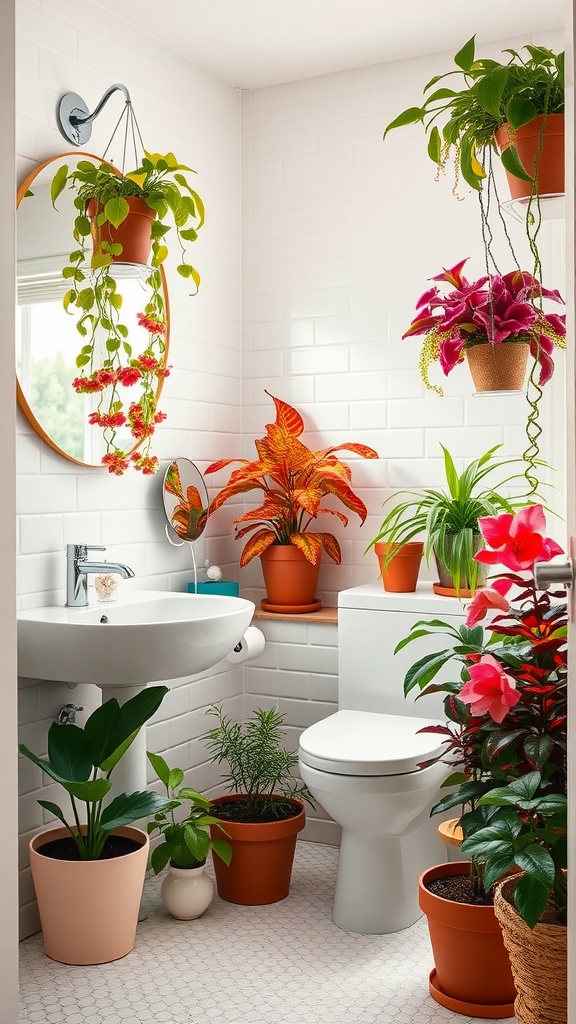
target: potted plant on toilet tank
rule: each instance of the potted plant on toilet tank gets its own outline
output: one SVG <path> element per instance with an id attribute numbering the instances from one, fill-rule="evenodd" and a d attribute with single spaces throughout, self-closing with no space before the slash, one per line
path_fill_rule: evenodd
<path id="1" fill-rule="evenodd" d="M 111 778 L 114 770 L 142 727 L 154 715 L 167 691 L 166 686 L 153 686 L 145 689 L 121 706 L 115 698 L 106 701 L 89 716 L 84 725 L 52 723 L 48 733 L 48 758 L 39 757 L 22 744 L 19 751 L 63 788 L 70 798 L 71 815 L 51 801 L 39 800 L 40 805 L 64 824 L 35 835 L 30 842 L 30 861 L 42 928 L 45 953 L 53 959 L 66 964 L 91 964 L 104 963 L 125 956 L 133 947 L 149 848 L 148 834 L 130 824 L 161 810 L 168 802 L 155 792 L 123 793 L 104 803 L 112 787 Z"/>
<path id="2" fill-rule="evenodd" d="M 228 865 L 218 855 L 214 861 L 219 896 L 226 901 L 246 905 L 262 905 L 276 902 L 288 896 L 297 835 L 305 826 L 304 800 L 312 802 L 307 789 L 293 776 L 298 764 L 298 756 L 282 747 L 281 727 L 285 716 L 274 709 L 257 709 L 251 718 L 242 723 L 232 721 L 221 707 L 213 706 L 209 713 L 216 717 L 217 723 L 205 736 L 213 762 L 228 766 L 223 780 L 230 794 L 211 801 L 211 812 L 220 824 L 210 826 L 214 842 L 223 827 L 232 848 L 232 859 Z"/>
<path id="3" fill-rule="evenodd" d="M 471 863 L 437 865 L 421 876 L 420 905 L 428 917 L 436 967 L 430 977 L 430 994 L 442 1005 L 473 1016 L 508 1017 L 514 1012 L 510 970 L 492 904 L 492 888 L 499 879 L 516 872 L 508 883 L 510 907 L 535 933 L 531 949 L 527 942 L 520 958 L 529 968 L 513 975 L 524 983 L 527 972 L 537 980 L 538 1016 L 524 1015 L 525 998 L 514 1007 L 519 1023 L 565 1021 L 565 973 L 566 839 L 566 741 L 567 617 L 564 591 L 539 591 L 533 576 L 534 562 L 546 562 L 563 551 L 547 534 L 542 506 L 532 505 L 515 513 L 481 518 L 480 523 L 486 547 L 475 556 L 480 563 L 505 566 L 471 602 L 465 624 L 458 629 L 443 620 L 418 621 L 396 650 L 424 636 L 449 637 L 445 648 L 416 662 L 405 676 L 404 691 L 443 692 L 447 724 L 427 728 L 447 740 L 443 757 L 453 770 L 444 784 L 452 790 L 431 809 L 433 814 L 464 806 L 459 822 L 464 836 L 463 852 L 472 855 Z M 560 931 L 553 944 L 558 948 L 564 934 L 564 959 L 554 971 L 554 1011 L 547 1004 L 540 964 L 550 955 L 538 951 L 537 934 L 542 914 L 556 912 L 552 927 Z M 455 669 L 447 682 L 437 683 L 436 676 L 445 665 Z M 493 615 L 485 633 L 479 622 L 489 613 Z M 495 961 L 483 961 L 493 941 Z M 467 948 L 464 942 L 472 939 L 480 945 Z"/>
<path id="4" fill-rule="evenodd" d="M 334 453 L 344 449 L 369 460 L 378 458 L 377 452 L 368 446 L 349 442 L 312 452 L 299 438 L 305 428 L 301 414 L 282 400 L 271 395 L 276 408 L 276 421 L 266 426 L 266 437 L 255 441 L 258 460 L 226 459 L 210 464 L 206 474 L 215 473 L 232 464 L 238 463 L 228 482 L 212 500 L 209 511 L 211 515 L 224 503 L 255 489 L 263 493 L 263 505 L 239 515 L 234 520 L 237 540 L 250 535 L 240 556 L 240 566 L 244 567 L 256 556 L 260 556 L 267 593 L 263 608 L 270 611 L 301 612 L 317 610 L 322 604 L 315 598 L 322 550 L 338 565 L 341 561 L 341 550 L 337 539 L 332 533 L 318 532 L 309 528 L 320 514 L 335 516 L 346 527 L 348 517 L 334 508 L 320 506 L 325 498 L 332 495 L 348 509 L 358 514 L 363 524 L 367 514 L 366 506 L 351 489 L 351 470 Z"/>

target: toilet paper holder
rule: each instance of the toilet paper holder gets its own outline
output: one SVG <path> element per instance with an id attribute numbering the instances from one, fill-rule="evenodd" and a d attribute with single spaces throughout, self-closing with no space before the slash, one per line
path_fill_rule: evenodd
<path id="1" fill-rule="evenodd" d="M 263 651 L 265 646 L 265 637 L 261 630 L 254 626 L 249 626 L 241 638 L 229 654 L 224 660 L 233 665 L 256 659 Z"/>

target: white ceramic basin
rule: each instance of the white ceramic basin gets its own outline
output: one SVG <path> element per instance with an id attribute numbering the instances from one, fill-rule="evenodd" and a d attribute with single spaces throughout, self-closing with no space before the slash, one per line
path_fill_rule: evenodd
<path id="1" fill-rule="evenodd" d="M 134 591 L 114 602 L 79 609 L 51 606 L 20 612 L 18 616 L 18 640 L 19 676 L 75 683 L 93 683 L 102 687 L 138 686 L 184 677 L 207 670 L 230 653 L 249 625 L 254 611 L 254 603 L 240 598 L 211 595 L 192 595 L 159 591 Z M 105 615 L 109 622 L 100 622 Z"/>

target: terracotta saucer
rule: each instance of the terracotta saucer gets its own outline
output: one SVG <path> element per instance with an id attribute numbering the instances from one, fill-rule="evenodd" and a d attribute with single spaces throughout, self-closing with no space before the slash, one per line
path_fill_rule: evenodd
<path id="1" fill-rule="evenodd" d="M 440 596 L 467 598 L 472 597 L 470 589 L 461 588 L 458 595 L 455 589 L 441 586 L 440 583 L 433 583 L 432 586 L 434 593 Z"/>
<path id="2" fill-rule="evenodd" d="M 308 604 L 299 605 L 279 604 L 274 604 L 265 599 L 261 600 L 261 608 L 263 611 L 281 614 L 300 614 L 316 612 L 322 608 L 322 601 L 317 600 Z"/>
<path id="3" fill-rule="evenodd" d="M 429 976 L 429 991 L 432 998 L 442 1006 L 461 1014 L 489 1019 L 501 1019 L 514 1016 L 514 1003 L 500 1004 L 479 1004 L 471 1003 L 454 998 L 443 992 L 438 983 L 436 970 L 434 967 Z"/>

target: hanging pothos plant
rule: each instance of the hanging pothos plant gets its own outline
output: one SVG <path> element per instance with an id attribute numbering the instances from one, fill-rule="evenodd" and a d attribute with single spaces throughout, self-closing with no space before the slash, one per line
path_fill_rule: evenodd
<path id="1" fill-rule="evenodd" d="M 204 205 L 198 193 L 190 186 L 184 173 L 193 169 L 179 163 L 172 153 L 163 155 L 145 152 L 140 167 L 123 175 L 111 164 L 82 158 L 73 169 L 63 164 L 52 181 L 51 194 L 53 205 L 67 186 L 75 193 L 74 248 L 61 274 L 71 284 L 63 299 L 66 312 L 79 316 L 76 325 L 83 342 L 75 362 L 80 372 L 71 384 L 78 394 L 97 395 L 97 404 L 88 417 L 89 423 L 102 429 L 106 451 L 101 460 L 111 473 L 121 476 L 130 465 L 148 475 L 158 469 L 158 458 L 151 454 L 151 439 L 157 424 L 167 417 L 156 408 L 162 384 L 171 370 L 167 364 L 168 324 L 161 269 L 168 255 L 166 235 L 174 227 L 182 255 L 176 271 L 192 282 L 197 293 L 201 275 L 186 259 L 186 245 L 194 241 L 204 221 Z M 119 264 L 139 263 L 144 266 L 141 283 L 146 293 L 141 312 L 124 316 Z M 127 227 L 133 216 L 144 228 L 148 244 L 143 256 L 134 257 L 129 247 Z"/>

